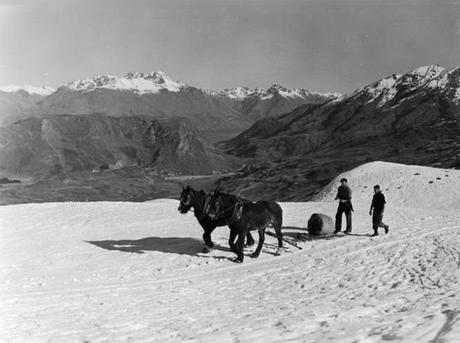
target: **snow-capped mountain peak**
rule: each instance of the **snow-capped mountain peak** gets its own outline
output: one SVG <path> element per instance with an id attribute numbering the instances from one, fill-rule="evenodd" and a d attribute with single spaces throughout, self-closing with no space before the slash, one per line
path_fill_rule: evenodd
<path id="1" fill-rule="evenodd" d="M 178 92 L 190 86 L 172 79 L 165 73 L 161 71 L 154 71 L 149 73 L 135 72 L 129 72 L 120 77 L 109 75 L 102 75 L 85 79 L 70 82 L 64 87 L 73 91 L 86 92 L 92 91 L 96 89 L 109 89 L 123 91 L 130 91 L 140 95 L 150 93 L 157 93 L 164 90 L 171 92 Z M 248 98 L 257 98 L 260 100 L 267 100 L 277 96 L 293 99 L 323 98 L 337 99 L 341 94 L 333 93 L 328 93 L 310 92 L 304 89 L 289 89 L 275 83 L 267 89 L 242 87 L 226 88 L 221 90 L 203 89 L 199 89 L 203 92 L 208 95 L 228 98 L 234 100 L 242 101 Z"/>
<path id="2" fill-rule="evenodd" d="M 218 91 L 207 89 L 203 89 L 204 92 L 209 95 L 218 96 L 222 96 L 227 97 L 233 99 L 242 100 L 248 97 L 249 96 L 254 94 L 254 90 L 250 89 L 247 87 L 236 87 L 232 88 L 226 88 L 222 90 L 216 90 Z"/>
<path id="3" fill-rule="evenodd" d="M 234 99 L 243 100 L 249 97 L 255 98 L 256 97 L 262 100 L 268 100 L 272 98 L 276 95 L 281 97 L 295 99 L 293 98 L 305 99 L 309 97 L 314 97 L 337 98 L 342 95 L 338 93 L 330 93 L 310 92 L 304 89 L 288 89 L 278 84 L 274 84 L 267 89 L 259 88 L 251 89 L 247 87 L 226 88 L 219 91 L 205 90 L 206 93 L 211 95 L 224 96 Z"/>
<path id="4" fill-rule="evenodd" d="M 26 92 L 30 94 L 43 96 L 47 96 L 56 91 L 56 89 L 51 87 L 45 86 L 34 86 L 28 85 L 22 86 L 14 85 L 10 85 L 8 86 L 0 87 L 0 91 L 1 91 L 9 93 L 14 93 L 22 91 Z"/>
<path id="5" fill-rule="evenodd" d="M 72 90 L 79 91 L 91 91 L 95 89 L 110 89 L 124 91 L 131 91 L 138 94 L 157 93 L 163 90 L 173 92 L 177 92 L 187 86 L 180 82 L 172 80 L 165 72 L 158 71 L 148 73 L 134 72 L 130 72 L 121 77 L 109 75 L 102 75 L 81 80 L 77 80 L 69 83 L 66 87 Z"/>
<path id="6" fill-rule="evenodd" d="M 387 77 L 377 81 L 369 85 L 359 89 L 352 94 L 352 95 L 364 93 L 372 99 L 368 101 L 372 101 L 375 99 L 380 98 L 380 102 L 379 105 L 382 105 L 388 101 L 394 98 L 397 92 L 396 86 L 399 80 L 401 79 L 402 75 L 398 74 L 394 74 Z"/>
<path id="7" fill-rule="evenodd" d="M 405 74 L 394 74 L 372 83 L 353 92 L 349 97 L 352 97 L 364 95 L 369 98 L 368 103 L 378 100 L 378 106 L 383 106 L 389 101 L 395 98 L 396 94 L 409 94 L 409 90 L 414 90 L 418 88 L 429 89 L 436 89 L 447 94 L 453 94 L 455 99 L 460 99 L 460 68 L 457 67 L 450 70 L 438 65 L 430 65 L 417 68 Z"/>
<path id="8" fill-rule="evenodd" d="M 436 79 L 442 74 L 446 72 L 445 68 L 438 65 L 427 65 L 429 66 L 424 66 L 417 68 L 406 74 L 402 75 L 400 82 L 403 87 L 418 87 L 427 84 L 427 83 Z"/>
<path id="9" fill-rule="evenodd" d="M 408 74 L 413 75 L 417 75 L 421 77 L 427 78 L 431 78 L 439 76 L 439 75 L 445 71 L 447 69 L 443 67 L 438 65 L 428 65 L 426 66 L 419 67 L 408 73 Z"/>

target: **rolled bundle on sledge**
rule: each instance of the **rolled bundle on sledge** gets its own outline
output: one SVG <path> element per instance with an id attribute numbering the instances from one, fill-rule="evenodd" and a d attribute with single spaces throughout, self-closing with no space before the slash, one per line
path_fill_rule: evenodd
<path id="1" fill-rule="evenodd" d="M 334 220 L 330 217 L 324 214 L 318 213 L 313 213 L 308 222 L 307 229 L 310 235 L 329 235 L 334 233 Z"/>

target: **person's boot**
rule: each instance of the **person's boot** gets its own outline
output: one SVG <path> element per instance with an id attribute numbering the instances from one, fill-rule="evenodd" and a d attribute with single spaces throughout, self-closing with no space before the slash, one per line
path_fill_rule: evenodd
<path id="1" fill-rule="evenodd" d="M 374 237 L 379 235 L 378 232 L 378 230 L 374 230 L 374 233 L 369 237 Z"/>
<path id="2" fill-rule="evenodd" d="M 389 232 L 389 226 L 387 225 L 385 225 L 384 230 L 385 230 L 385 234 L 388 234 Z"/>

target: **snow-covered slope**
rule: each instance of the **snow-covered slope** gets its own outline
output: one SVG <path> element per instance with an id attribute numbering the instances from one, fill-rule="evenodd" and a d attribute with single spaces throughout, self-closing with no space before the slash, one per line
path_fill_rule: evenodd
<path id="1" fill-rule="evenodd" d="M 124 91 L 131 91 L 138 94 L 155 93 L 165 90 L 172 92 L 178 92 L 186 85 L 184 84 L 173 80 L 162 71 L 148 73 L 130 72 L 123 76 L 119 77 L 108 75 L 102 75 L 85 79 L 73 81 L 66 85 L 65 87 L 71 90 L 87 92 L 97 89 L 108 89 Z"/>
<path id="2" fill-rule="evenodd" d="M 390 234 L 372 238 L 365 235 L 371 231 L 367 203 L 356 202 L 354 216 L 354 236 L 309 241 L 305 228 L 308 217 L 315 212 L 333 215 L 336 209 L 335 202 L 283 203 L 285 239 L 298 243 L 302 250 L 288 244 L 282 256 L 274 256 L 276 239 L 268 235 L 259 260 L 247 258 L 243 264 L 234 264 L 228 259 L 234 256 L 227 248 L 228 228 L 217 228 L 212 236 L 217 248 L 209 255 L 202 254 L 201 229 L 192 214 L 180 215 L 177 211 L 178 202 L 174 200 L 158 200 L 142 203 L 58 203 L 0 206 L 1 227 L 0 236 L 0 335 L 5 342 L 63 342 L 76 341 L 107 342 L 149 341 L 168 342 L 186 341 L 215 342 L 279 342 L 283 341 L 310 342 L 378 342 L 390 340 L 409 342 L 458 342 L 460 338 L 459 312 L 460 210 L 449 208 L 410 208 L 394 206 L 403 202 L 393 197 L 385 214 L 385 220 L 390 226 Z M 451 188 L 440 194 L 439 202 L 448 204 L 451 193 L 460 186 L 458 174 Z M 429 186 L 442 188 L 440 182 L 420 188 L 412 187 L 411 193 L 420 198 Z M 360 199 L 365 200 L 372 195 L 369 189 Z M 373 168 L 383 175 L 383 169 L 377 164 Z M 386 180 L 396 175 L 390 170 Z"/>
<path id="3" fill-rule="evenodd" d="M 408 94 L 418 89 L 436 91 L 449 97 L 456 102 L 460 102 L 460 67 L 448 69 L 438 65 L 427 65 L 415 69 L 405 74 L 394 74 L 358 89 L 350 95 L 350 98 L 363 95 L 369 96 L 368 102 L 379 101 L 378 106 L 382 106 L 392 100 L 398 95 Z"/>
<path id="4" fill-rule="evenodd" d="M 45 86 L 32 86 L 28 85 L 24 86 L 11 85 L 9 86 L 0 87 L 0 91 L 2 91 L 8 93 L 15 93 L 20 91 L 24 91 L 30 94 L 35 95 L 46 96 L 56 91 L 56 89 L 51 87 Z"/>
<path id="5" fill-rule="evenodd" d="M 337 193 L 340 178 L 347 178 L 349 186 L 353 189 L 353 199 L 360 201 L 367 201 L 372 194 L 374 185 L 380 185 L 382 190 L 386 197 L 388 202 L 396 206 L 420 208 L 453 209 L 460 209 L 460 171 L 453 169 L 444 169 L 384 162 L 371 162 L 360 166 L 347 172 L 341 174 L 332 181 L 318 194 L 313 199 L 317 201 L 333 201 Z"/>
<path id="6" fill-rule="evenodd" d="M 161 71 L 149 72 L 151 73 L 132 72 L 120 77 L 109 75 L 102 75 L 85 79 L 77 80 L 68 83 L 64 88 L 75 91 L 89 92 L 98 89 L 109 89 L 123 91 L 130 91 L 140 95 L 145 94 L 154 94 L 163 90 L 171 92 L 177 92 L 192 87 L 178 81 L 175 81 L 165 73 Z M 275 94 L 285 98 L 298 99 L 305 99 L 313 97 L 323 97 L 326 99 L 335 99 L 341 95 L 337 93 L 328 93 L 310 92 L 304 89 L 289 89 L 274 83 L 271 87 L 266 90 L 262 88 L 251 89 L 246 87 L 242 87 L 226 88 L 222 90 L 201 89 L 202 93 L 212 96 L 225 97 L 234 100 L 240 101 L 249 98 L 257 98 L 260 100 L 266 100 L 271 99 Z"/>
<path id="7" fill-rule="evenodd" d="M 221 90 L 204 90 L 207 94 L 215 96 L 224 96 L 232 99 L 243 100 L 250 98 L 256 98 L 260 100 L 268 100 L 277 95 L 284 98 L 291 99 L 305 99 L 317 97 L 323 97 L 323 101 L 335 99 L 339 98 L 342 95 L 338 93 L 329 93 L 311 92 L 302 88 L 300 89 L 294 88 L 292 89 L 286 88 L 278 84 L 274 84 L 267 89 L 261 88 L 257 88 L 251 89 L 247 87 L 242 87 L 228 88 Z"/>

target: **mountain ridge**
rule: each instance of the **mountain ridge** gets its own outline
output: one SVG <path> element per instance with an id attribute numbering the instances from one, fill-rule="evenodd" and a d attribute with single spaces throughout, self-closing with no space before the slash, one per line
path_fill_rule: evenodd
<path id="1" fill-rule="evenodd" d="M 339 100 L 316 105 L 306 105 L 297 108 L 292 112 L 260 120 L 250 128 L 231 140 L 219 144 L 229 154 L 252 161 L 237 176 L 223 179 L 220 186 L 248 197 L 273 196 L 280 200 L 306 200 L 338 173 L 363 163 L 375 160 L 451 168 L 460 168 L 460 103 L 459 99 L 460 79 L 460 68 L 422 67 L 399 76 L 391 76 L 372 83 Z"/>
<path id="2" fill-rule="evenodd" d="M 188 117 L 211 141 L 227 139 L 241 132 L 261 118 L 287 112 L 304 103 L 320 103 L 338 98 L 339 94 L 311 92 L 301 89 L 289 89 L 275 84 L 266 90 L 260 88 L 252 89 L 239 87 L 217 91 L 202 89 L 174 80 L 162 71 L 147 72 L 129 72 L 121 76 L 103 75 L 72 81 L 58 88 L 47 96 L 35 99 L 26 106 L 14 94 L 4 94 L 8 99 L 3 103 L 14 103 L 0 110 L 0 124 L 7 125 L 24 118 L 61 114 L 102 114 L 110 116 L 128 116 L 147 115 L 157 118 Z"/>

